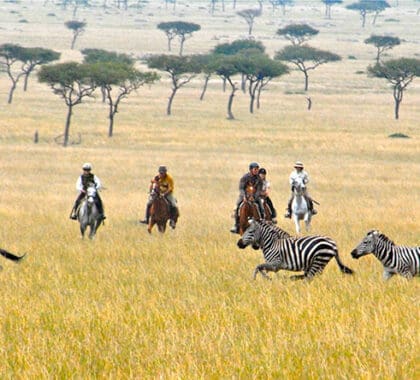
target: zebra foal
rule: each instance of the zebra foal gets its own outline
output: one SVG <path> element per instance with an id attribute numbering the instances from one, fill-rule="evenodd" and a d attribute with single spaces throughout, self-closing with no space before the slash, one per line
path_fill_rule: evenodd
<path id="1" fill-rule="evenodd" d="M 384 280 L 387 280 L 397 273 L 406 278 L 410 279 L 417 275 L 418 277 L 420 274 L 420 247 L 414 247 L 398 246 L 385 235 L 376 230 L 373 230 L 368 232 L 364 239 L 359 244 L 351 253 L 352 257 L 356 259 L 371 253 L 383 264 L 384 269 L 383 276 Z"/>
<path id="2" fill-rule="evenodd" d="M 276 227 L 267 223 L 258 221 L 252 221 L 242 237 L 238 240 L 237 244 L 239 248 L 243 249 L 250 245 L 254 248 L 261 248 L 265 259 L 265 263 L 258 265 L 254 272 L 253 278 L 255 279 L 258 273 L 269 279 L 267 272 L 271 271 L 276 272 L 281 269 L 293 271 L 303 271 L 304 275 L 297 275 L 290 277 L 293 279 L 304 279 L 311 280 L 316 274 L 321 274 L 325 267 L 332 258 L 334 257 L 342 273 L 351 274 L 354 272 L 341 262 L 336 244 L 331 238 L 323 236 L 287 237 L 282 238 L 279 234 L 279 229 Z"/>

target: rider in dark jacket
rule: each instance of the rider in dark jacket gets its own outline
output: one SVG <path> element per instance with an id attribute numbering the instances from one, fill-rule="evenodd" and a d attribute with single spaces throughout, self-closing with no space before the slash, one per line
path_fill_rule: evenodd
<path id="1" fill-rule="evenodd" d="M 264 220 L 264 216 L 265 218 L 263 205 L 260 196 L 262 189 L 263 184 L 261 179 L 258 174 L 259 164 L 255 162 L 251 162 L 249 165 L 249 172 L 245 173 L 241 178 L 239 182 L 239 196 L 236 203 L 235 212 L 235 222 L 234 226 L 229 230 L 233 233 L 238 233 L 239 229 L 239 208 L 240 204 L 244 201 L 246 193 L 246 188 L 250 183 L 256 190 L 254 196 L 259 206 L 261 215 Z"/>

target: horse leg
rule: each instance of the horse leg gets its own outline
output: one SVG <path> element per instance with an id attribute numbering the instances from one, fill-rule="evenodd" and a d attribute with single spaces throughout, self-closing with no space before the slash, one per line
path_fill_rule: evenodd
<path id="1" fill-rule="evenodd" d="M 298 216 L 295 214 L 293 214 L 293 219 L 295 223 L 295 227 L 297 235 L 298 233 L 299 235 L 301 231 L 300 230 L 300 225 Z"/>
<path id="2" fill-rule="evenodd" d="M 305 227 L 307 232 L 311 231 L 310 230 L 310 225 L 311 219 L 309 211 L 305 216 Z"/>

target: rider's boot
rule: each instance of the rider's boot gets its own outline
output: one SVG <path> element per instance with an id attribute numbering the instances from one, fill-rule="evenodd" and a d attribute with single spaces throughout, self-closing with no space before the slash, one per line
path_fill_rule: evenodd
<path id="1" fill-rule="evenodd" d="M 75 202 L 71 211 L 70 218 L 70 219 L 75 220 L 77 220 L 77 214 L 78 202 Z"/>
<path id="2" fill-rule="evenodd" d="M 313 203 L 313 202 L 311 198 L 309 196 L 308 199 L 310 211 L 312 215 L 316 215 L 317 214 L 317 210 L 315 208 L 314 210 Z"/>
<path id="3" fill-rule="evenodd" d="M 277 224 L 277 213 L 275 209 L 273 207 L 272 211 L 272 215 L 271 220 L 273 224 Z"/>
<path id="4" fill-rule="evenodd" d="M 233 226 L 230 230 L 231 233 L 235 233 L 235 234 L 239 233 L 239 210 L 239 206 L 235 209 L 234 214 L 234 218 L 235 222 Z"/>
<path id="5" fill-rule="evenodd" d="M 176 225 L 176 221 L 175 221 L 177 213 L 177 208 L 172 206 L 170 208 L 170 219 L 169 224 L 172 229 L 175 229 Z"/>
<path id="6" fill-rule="evenodd" d="M 291 218 L 291 213 L 292 215 L 291 209 L 291 205 L 289 204 L 286 210 L 287 211 L 285 215 L 283 216 L 286 218 Z"/>
<path id="7" fill-rule="evenodd" d="M 150 208 L 148 205 L 146 208 L 145 218 L 142 220 L 140 220 L 140 223 L 144 224 L 148 224 L 149 223 L 150 213 Z"/>

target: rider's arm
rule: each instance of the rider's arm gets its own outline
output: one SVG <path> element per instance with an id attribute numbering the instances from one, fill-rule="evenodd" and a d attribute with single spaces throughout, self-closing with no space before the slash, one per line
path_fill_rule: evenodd
<path id="1" fill-rule="evenodd" d="M 96 188 L 99 191 L 102 187 L 102 185 L 100 180 L 95 174 L 94 176 L 94 180 Z"/>
<path id="2" fill-rule="evenodd" d="M 174 182 L 173 178 L 169 175 L 167 173 L 167 178 L 168 190 L 167 188 L 166 194 L 169 194 L 173 192 L 174 188 Z"/>
<path id="3" fill-rule="evenodd" d="M 83 191 L 83 187 L 82 183 L 81 176 L 79 176 L 76 182 L 76 190 L 80 192 Z"/>
<path id="4" fill-rule="evenodd" d="M 239 190 L 240 196 L 245 196 L 245 189 L 247 181 L 247 175 L 245 175 L 240 179 L 239 184 Z"/>

